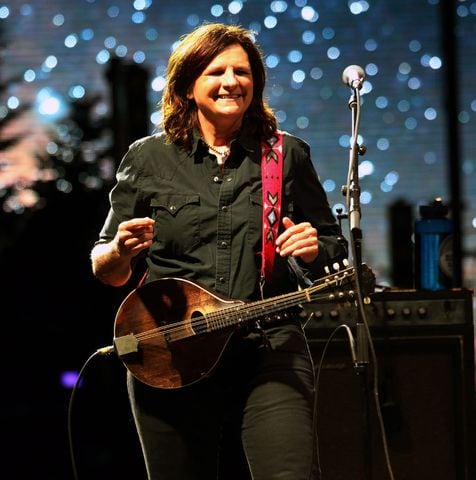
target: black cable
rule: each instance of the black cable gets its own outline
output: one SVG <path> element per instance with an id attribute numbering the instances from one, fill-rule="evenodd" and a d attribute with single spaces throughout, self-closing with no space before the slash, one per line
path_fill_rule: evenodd
<path id="1" fill-rule="evenodd" d="M 322 478 L 322 474 L 320 462 L 319 447 L 319 437 L 317 433 L 318 398 L 319 382 L 323 364 L 328 348 L 333 338 L 341 328 L 345 329 L 348 337 L 352 360 L 355 365 L 357 358 L 355 348 L 355 341 L 351 330 L 347 325 L 344 324 L 337 326 L 329 336 L 324 346 L 316 372 L 315 381 L 315 390 L 313 412 L 313 430 L 315 437 L 315 449 L 318 474 L 318 478 Z"/>
<path id="2" fill-rule="evenodd" d="M 79 385 L 83 377 L 83 374 L 86 368 L 95 357 L 98 356 L 108 355 L 114 352 L 114 346 L 107 346 L 109 347 L 104 347 L 97 350 L 87 359 L 80 371 L 74 385 L 71 393 L 69 402 L 68 406 L 67 419 L 67 426 L 68 438 L 70 457 L 73 475 L 73 480 L 77 480 L 79 479 L 77 471 L 76 461 L 74 451 L 72 431 L 72 410 L 74 398 Z"/>
<path id="3" fill-rule="evenodd" d="M 364 337 L 363 339 L 370 352 L 370 361 L 369 363 L 373 365 L 373 384 L 372 388 L 374 399 L 378 423 L 380 431 L 384 455 L 388 473 L 391 480 L 394 480 L 394 476 L 389 452 L 385 428 L 380 404 L 378 386 L 379 378 L 378 365 L 378 361 L 373 340 L 364 306 L 365 302 L 360 282 L 360 275 L 356 271 L 355 280 L 356 278 L 357 302 L 357 306 L 359 311 L 360 319 L 362 320 L 363 332 L 357 332 Z M 357 370 L 368 369 L 368 365 L 365 365 L 356 363 Z M 351 246 L 353 255 L 356 255 L 355 248 L 355 242 L 351 242 Z"/>

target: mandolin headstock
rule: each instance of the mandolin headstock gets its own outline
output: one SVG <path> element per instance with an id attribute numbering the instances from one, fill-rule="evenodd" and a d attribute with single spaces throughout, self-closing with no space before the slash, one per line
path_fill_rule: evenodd
<path id="1" fill-rule="evenodd" d="M 357 269 L 353 266 L 349 266 L 349 261 L 346 259 L 340 263 L 335 263 L 330 267 L 325 267 L 326 276 L 317 280 L 310 289 L 312 301 L 321 300 L 330 300 L 330 301 L 355 299 L 359 286 L 363 296 L 367 296 L 375 290 L 375 275 L 368 265 L 362 264 L 360 270 L 359 283 L 357 277 Z"/>

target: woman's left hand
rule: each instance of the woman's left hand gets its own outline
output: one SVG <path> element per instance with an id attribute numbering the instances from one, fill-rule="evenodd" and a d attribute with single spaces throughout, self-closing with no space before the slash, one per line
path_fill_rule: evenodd
<path id="1" fill-rule="evenodd" d="M 286 230 L 276 239 L 276 250 L 279 255 L 286 256 L 300 257 L 304 262 L 309 263 L 313 262 L 317 258 L 318 252 L 318 234 L 317 229 L 312 226 L 309 222 L 303 222 L 295 225 L 288 217 L 283 217 L 283 224 Z"/>

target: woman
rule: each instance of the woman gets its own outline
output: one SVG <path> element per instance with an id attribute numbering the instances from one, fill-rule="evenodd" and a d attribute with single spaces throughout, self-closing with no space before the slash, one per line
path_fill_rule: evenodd
<path id="1" fill-rule="evenodd" d="M 120 287 L 129 281 L 138 259 L 145 258 L 147 268 L 146 283 L 166 276 L 188 279 L 231 299 L 257 300 L 296 291 L 296 271 L 287 259 L 293 258 L 309 278 L 322 276 L 325 266 L 346 257 L 346 248 L 338 238 L 339 230 L 311 162 L 308 144 L 289 134 L 282 134 L 283 155 L 281 219 L 275 245 L 274 263 L 271 275 L 264 270 L 262 234 L 263 214 L 260 142 L 276 133 L 278 123 L 263 97 L 265 71 L 262 57 L 249 32 L 241 27 L 207 23 L 183 38 L 169 59 L 167 82 L 162 101 L 162 132 L 136 141 L 123 158 L 117 174 L 117 183 L 110 194 L 111 208 L 91 256 L 93 272 L 104 283 Z M 234 334 L 213 371 L 203 379 L 181 388 L 154 388 L 128 372 L 128 386 L 131 405 L 150 480 L 210 480 L 214 479 L 305 480 L 313 478 L 314 437 L 313 418 L 314 377 L 312 361 L 297 309 L 292 311 L 280 321 L 265 323 L 254 322 Z"/>

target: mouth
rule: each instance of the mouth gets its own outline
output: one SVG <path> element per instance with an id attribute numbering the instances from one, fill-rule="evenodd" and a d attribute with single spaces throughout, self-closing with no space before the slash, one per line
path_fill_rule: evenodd
<path id="1" fill-rule="evenodd" d="M 220 94 L 222 95 L 217 95 L 217 99 L 222 100 L 235 100 L 242 97 L 244 95 L 240 94 Z"/>

